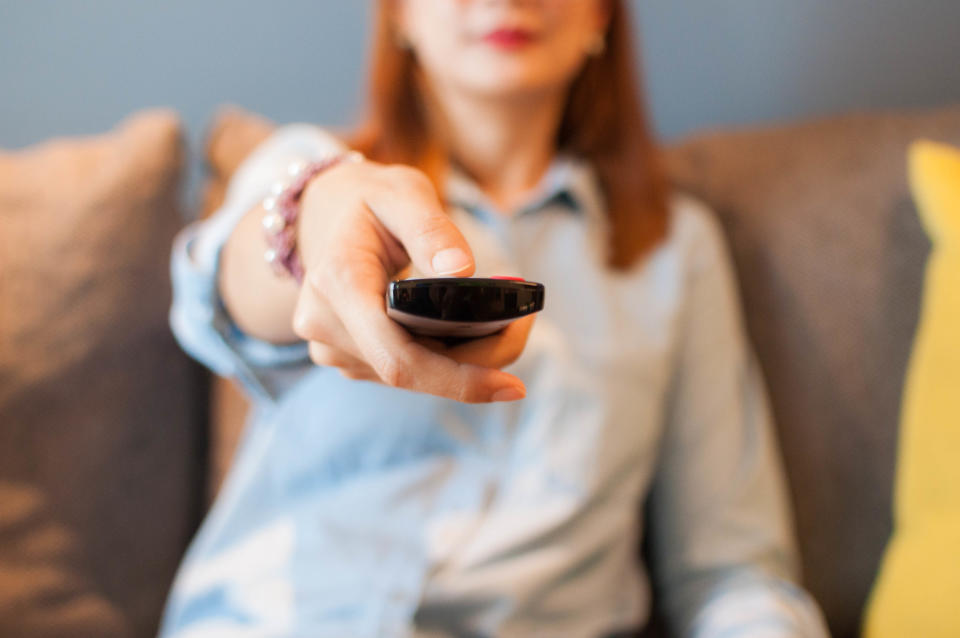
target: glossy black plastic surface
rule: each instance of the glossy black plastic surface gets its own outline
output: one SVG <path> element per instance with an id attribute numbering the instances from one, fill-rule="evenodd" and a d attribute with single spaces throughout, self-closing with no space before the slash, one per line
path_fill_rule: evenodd
<path id="1" fill-rule="evenodd" d="M 447 321 L 468 322 L 484 322 L 518 318 L 542 310 L 544 302 L 544 286 L 539 283 L 501 279 L 477 278 L 430 278 L 402 280 L 391 282 L 387 294 L 387 303 L 394 309 L 417 316 Z"/>

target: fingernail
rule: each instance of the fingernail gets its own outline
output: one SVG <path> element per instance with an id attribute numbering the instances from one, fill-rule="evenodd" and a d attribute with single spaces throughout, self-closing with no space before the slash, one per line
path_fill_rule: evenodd
<path id="1" fill-rule="evenodd" d="M 456 248 L 450 248 L 437 252 L 433 257 L 431 263 L 432 268 L 436 274 L 443 275 L 448 275 L 457 273 L 467 269 L 470 265 L 470 258 L 462 249 Z"/>
<path id="2" fill-rule="evenodd" d="M 492 396 L 492 401 L 499 402 L 515 401 L 525 397 L 525 391 L 516 387 L 507 387 L 496 391 Z"/>

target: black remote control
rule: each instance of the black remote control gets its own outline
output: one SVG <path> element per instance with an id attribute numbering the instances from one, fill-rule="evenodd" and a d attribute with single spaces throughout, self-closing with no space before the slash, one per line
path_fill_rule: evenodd
<path id="1" fill-rule="evenodd" d="M 544 303 L 544 285 L 514 277 L 494 277 L 490 278 L 433 278 L 401 280 L 390 282 L 387 293 L 387 314 L 414 334 L 451 339 L 475 338 L 493 334 L 518 318 L 541 311 Z"/>

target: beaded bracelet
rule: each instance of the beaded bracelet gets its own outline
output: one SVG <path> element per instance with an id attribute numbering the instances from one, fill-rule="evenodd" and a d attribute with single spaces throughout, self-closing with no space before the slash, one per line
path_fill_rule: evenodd
<path id="1" fill-rule="evenodd" d="M 270 195 L 263 200 L 262 206 L 266 213 L 262 220 L 262 224 L 268 248 L 263 256 L 278 276 L 292 276 L 298 283 L 302 283 L 304 276 L 304 268 L 297 249 L 297 221 L 300 210 L 300 201 L 307 184 L 316 176 L 342 162 L 358 162 L 364 159 L 362 154 L 355 151 L 331 156 L 311 163 L 298 162 L 288 166 L 288 173 L 292 181 L 288 184 L 277 183 L 272 186 Z"/>

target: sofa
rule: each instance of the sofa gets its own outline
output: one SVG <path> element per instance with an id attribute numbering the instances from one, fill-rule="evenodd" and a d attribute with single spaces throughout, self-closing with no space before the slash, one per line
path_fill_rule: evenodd
<path id="1" fill-rule="evenodd" d="M 236 108 L 218 114 L 207 135 L 208 185 L 196 212 L 181 215 L 185 145 L 177 116 L 169 111 L 142 112 L 103 136 L 50 142 L 18 152 L 0 152 L 0 636 L 152 636 L 176 566 L 226 470 L 243 426 L 245 402 L 229 381 L 212 379 L 180 352 L 167 329 L 169 243 L 184 218 L 217 207 L 227 180 L 245 155 L 272 130 L 272 123 Z M 904 112 L 864 113 L 753 128 L 699 133 L 666 148 L 667 164 L 674 184 L 711 204 L 727 232 L 737 268 L 749 332 L 767 382 L 793 498 L 805 583 L 824 609 L 834 636 L 858 636 L 863 609 L 891 528 L 891 495 L 902 384 L 918 315 L 924 264 L 929 247 L 908 193 L 905 168 L 906 146 L 919 137 L 960 144 L 960 106 Z"/>

